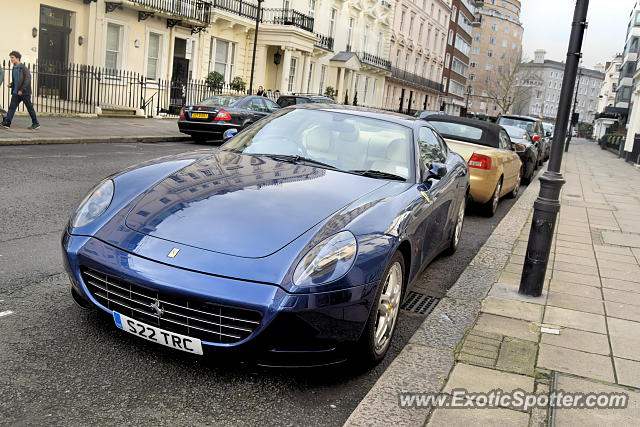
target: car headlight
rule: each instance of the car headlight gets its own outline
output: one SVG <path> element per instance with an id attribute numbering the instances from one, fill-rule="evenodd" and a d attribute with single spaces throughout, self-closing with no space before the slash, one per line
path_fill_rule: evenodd
<path id="1" fill-rule="evenodd" d="M 112 200 L 114 192 L 114 184 L 112 180 L 106 180 L 94 188 L 83 200 L 79 205 L 72 219 L 71 223 L 72 227 L 82 227 L 92 222 L 104 213 L 110 204 Z"/>
<path id="2" fill-rule="evenodd" d="M 304 287 L 311 286 L 317 286 L 338 279 L 348 272 L 355 259 L 357 250 L 357 243 L 354 235 L 348 231 L 343 231 L 325 239 L 308 252 L 298 264 L 294 272 L 293 281 L 295 285 Z"/>

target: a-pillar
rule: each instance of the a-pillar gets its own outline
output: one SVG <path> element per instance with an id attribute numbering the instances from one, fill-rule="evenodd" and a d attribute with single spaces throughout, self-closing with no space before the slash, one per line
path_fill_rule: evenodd
<path id="1" fill-rule="evenodd" d="M 290 74 L 291 57 L 293 48 L 287 47 L 284 49 L 284 53 L 282 63 L 282 73 L 280 87 L 280 93 L 284 94 L 289 92 L 288 90 L 289 72 Z"/>

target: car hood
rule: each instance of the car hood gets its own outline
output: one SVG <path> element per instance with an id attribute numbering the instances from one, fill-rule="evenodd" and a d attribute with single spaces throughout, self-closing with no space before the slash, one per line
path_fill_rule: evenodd
<path id="1" fill-rule="evenodd" d="M 185 245 L 234 256 L 253 258 L 265 257 L 281 249 L 313 226 L 351 202 L 384 185 L 388 182 L 311 166 L 278 161 L 267 158 L 221 151 L 211 156 L 199 160 L 162 180 L 146 191 L 126 216 L 125 222 L 127 227 L 140 233 Z"/>

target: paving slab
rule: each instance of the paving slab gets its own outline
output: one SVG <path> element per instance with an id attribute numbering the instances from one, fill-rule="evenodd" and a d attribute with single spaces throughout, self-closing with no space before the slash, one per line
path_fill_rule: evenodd
<path id="1" fill-rule="evenodd" d="M 534 371 L 537 351 L 537 345 L 533 342 L 510 337 L 505 337 L 502 343 L 496 364 L 497 368 L 502 370 L 527 375 L 533 375 Z"/>
<path id="2" fill-rule="evenodd" d="M 640 418 L 640 393 L 629 390 L 621 387 L 604 384 L 594 381 L 559 374 L 557 382 L 557 389 L 570 393 L 584 393 L 588 392 L 605 393 L 628 393 L 629 399 L 627 408 L 623 409 L 587 409 L 585 408 L 573 409 L 568 408 L 556 409 L 554 416 L 556 426 L 561 427 L 575 426 L 588 427 L 592 426 L 596 427 L 607 426 L 637 426 Z"/>
<path id="3" fill-rule="evenodd" d="M 541 343 L 587 352 L 605 355 L 609 355 L 611 351 L 607 335 L 570 328 L 561 328 L 559 335 L 548 333 L 541 333 Z"/>
<path id="4" fill-rule="evenodd" d="M 553 271 L 553 279 L 561 281 L 576 283 L 594 286 L 600 286 L 600 277 L 596 275 L 585 275 L 577 273 L 568 272 L 560 271 Z"/>
<path id="5" fill-rule="evenodd" d="M 482 312 L 494 314 L 517 319 L 521 319 L 533 322 L 540 322 L 542 319 L 542 306 L 525 302 L 506 299 L 489 296 L 482 302 Z"/>
<path id="6" fill-rule="evenodd" d="M 608 356 L 584 352 L 577 350 L 545 344 L 540 344 L 539 356 L 536 366 L 544 368 L 596 379 L 613 382 L 615 381 L 614 373 L 611 358 Z"/>
<path id="7" fill-rule="evenodd" d="M 550 289 L 552 292 L 568 294 L 582 296 L 586 298 L 601 299 L 602 297 L 602 292 L 600 287 L 598 287 L 580 284 L 565 282 L 560 281 L 552 279 L 550 283 Z"/>
<path id="8" fill-rule="evenodd" d="M 493 284 L 498 278 L 499 272 L 493 269 L 475 266 L 470 266 L 465 269 L 456 282 L 446 294 L 453 298 L 460 298 L 476 300 L 480 300 L 484 298 Z"/>
<path id="9" fill-rule="evenodd" d="M 593 248 L 596 252 L 596 254 L 603 253 L 615 254 L 622 255 L 631 255 L 633 254 L 630 248 L 626 247 L 613 246 L 609 245 L 594 245 Z M 614 233 L 617 234 L 622 234 L 620 233 Z"/>
<path id="10" fill-rule="evenodd" d="M 601 297 L 597 298 L 590 298 L 562 293 L 550 292 L 547 301 L 547 305 L 557 307 L 587 312 L 596 314 L 605 315 L 604 306 Z M 588 288 L 587 286 L 583 286 L 584 288 Z"/>
<path id="11" fill-rule="evenodd" d="M 616 318 L 608 317 L 607 323 L 614 356 L 634 360 L 640 360 L 640 323 Z"/>
<path id="12" fill-rule="evenodd" d="M 602 284 L 603 288 L 609 288 L 638 293 L 640 293 L 640 283 L 608 278 L 602 278 Z"/>
<path id="13" fill-rule="evenodd" d="M 640 362 L 614 357 L 614 363 L 616 368 L 616 372 L 618 377 L 618 383 L 625 385 L 632 386 L 640 389 Z"/>
<path id="14" fill-rule="evenodd" d="M 640 323 L 640 306 L 634 305 L 623 304 L 618 302 L 605 301 L 606 312 L 607 316 L 617 318 L 635 321 Z"/>
<path id="15" fill-rule="evenodd" d="M 429 426 L 438 426 L 447 427 L 454 426 L 477 427 L 495 426 L 516 427 L 527 427 L 529 424 L 529 417 L 528 413 L 503 408 L 485 409 L 458 409 L 440 408 L 435 410 L 429 422 Z"/>
<path id="16" fill-rule="evenodd" d="M 521 320 L 485 313 L 481 313 L 475 325 L 474 330 L 496 333 L 531 341 L 537 342 L 538 340 L 539 332 L 535 326 L 529 322 Z"/>
<path id="17" fill-rule="evenodd" d="M 640 306 L 640 293 L 626 291 L 622 290 L 607 288 L 602 289 L 605 301 L 610 301 L 623 303 L 638 306 Z"/>
<path id="18" fill-rule="evenodd" d="M 547 323 L 559 325 L 577 329 L 600 333 L 606 333 L 607 330 L 604 316 L 580 311 L 554 307 L 547 307 L 544 316 L 544 322 Z"/>
<path id="19" fill-rule="evenodd" d="M 440 301 L 436 307 L 432 312 L 416 331 L 408 343 L 453 350 L 458 346 L 458 344 L 473 324 L 480 309 L 480 304 L 475 301 L 456 299 L 446 297 Z"/>
<path id="20" fill-rule="evenodd" d="M 445 393 L 450 393 L 454 389 L 464 389 L 471 393 L 486 392 L 496 389 L 500 389 L 506 392 L 510 392 L 514 390 L 521 389 L 532 393 L 534 389 L 534 378 L 512 373 L 498 371 L 491 369 L 469 365 L 462 363 L 458 363 L 454 368 L 443 391 Z"/>
<path id="21" fill-rule="evenodd" d="M 541 296 L 535 297 L 524 295 L 518 293 L 519 285 L 502 283 L 499 282 L 494 284 L 489 292 L 489 296 L 518 301 L 541 305 L 544 305 L 547 297 L 547 290 L 543 289 Z"/>
<path id="22" fill-rule="evenodd" d="M 627 233 L 621 233 L 609 231 L 602 232 L 602 236 L 604 243 L 612 245 L 640 248 L 640 235 L 631 234 Z"/>

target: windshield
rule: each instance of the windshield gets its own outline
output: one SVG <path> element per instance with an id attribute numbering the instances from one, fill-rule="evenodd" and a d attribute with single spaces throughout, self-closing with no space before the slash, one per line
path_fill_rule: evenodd
<path id="1" fill-rule="evenodd" d="M 226 107 L 231 106 L 242 98 L 235 96 L 215 96 L 213 97 L 207 98 L 203 100 L 196 105 L 201 106 L 221 106 Z"/>
<path id="2" fill-rule="evenodd" d="M 411 176 L 412 152 L 412 131 L 408 127 L 382 120 L 338 112 L 307 109 L 291 109 L 280 111 L 258 122 L 223 145 L 220 150 L 251 154 L 298 156 L 326 164 L 331 167 L 345 171 L 379 171 L 406 179 Z"/>
<path id="3" fill-rule="evenodd" d="M 466 139 L 480 141 L 482 138 L 483 131 L 482 129 L 458 123 L 445 122 L 439 121 L 429 121 L 436 129 L 440 133 L 445 136 L 455 138 L 457 137 Z"/>
<path id="4" fill-rule="evenodd" d="M 499 121 L 500 126 L 501 125 L 514 126 L 525 130 L 531 132 L 533 129 L 534 122 L 522 119 L 518 119 L 506 117 L 502 117 Z"/>

